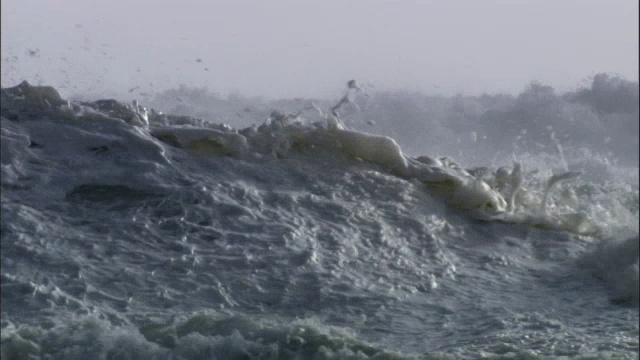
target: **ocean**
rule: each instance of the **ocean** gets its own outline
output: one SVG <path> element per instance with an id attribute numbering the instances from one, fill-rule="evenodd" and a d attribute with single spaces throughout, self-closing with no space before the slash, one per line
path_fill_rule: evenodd
<path id="1" fill-rule="evenodd" d="M 560 96 L 546 97 L 543 115 L 556 120 L 551 126 L 540 120 L 523 130 L 524 110 L 542 108 L 538 99 L 547 89 L 534 84 L 519 98 L 486 97 L 445 99 L 408 94 L 380 94 L 364 98 L 358 107 L 333 116 L 322 101 L 310 105 L 299 99 L 269 103 L 221 101 L 208 110 L 181 97 L 179 109 L 159 96 L 154 105 L 174 109 L 166 114 L 129 100 L 66 100 L 54 87 L 22 85 L 2 89 L 1 359 L 638 359 L 639 348 L 638 166 L 636 153 L 638 135 L 615 123 L 630 118 L 637 128 L 637 112 L 605 113 Z M 580 132 L 600 135 L 581 143 L 560 136 Z M 609 124 L 600 123 L 608 113 Z"/>

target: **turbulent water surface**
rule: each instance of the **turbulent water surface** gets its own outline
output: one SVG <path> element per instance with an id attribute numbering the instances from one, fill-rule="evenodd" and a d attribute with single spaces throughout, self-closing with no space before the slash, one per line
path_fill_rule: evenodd
<path id="1" fill-rule="evenodd" d="M 638 358 L 638 170 L 583 152 L 564 149 L 564 171 L 556 171 L 553 155 L 524 155 L 500 168 L 481 163 L 463 167 L 450 158 L 407 155 L 392 138 L 348 129 L 330 115 L 318 122 L 273 113 L 269 121 L 241 130 L 184 116 L 164 115 L 138 106 L 107 100 L 83 103 L 66 101 L 52 88 L 24 85 L 2 90 L 2 358 L 98 359 L 103 358 L 208 359 L 247 358 L 429 358 Z"/>

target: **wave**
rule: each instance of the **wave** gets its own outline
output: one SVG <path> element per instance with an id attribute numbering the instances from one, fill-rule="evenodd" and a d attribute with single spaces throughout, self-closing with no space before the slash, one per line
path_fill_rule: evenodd
<path id="1" fill-rule="evenodd" d="M 640 281 L 639 276 L 639 240 L 637 235 L 628 239 L 620 240 L 616 239 L 600 243 L 592 250 L 580 259 L 582 264 L 588 268 L 593 274 L 607 282 L 612 290 L 614 302 L 631 306 L 638 306 L 639 296 L 639 285 Z"/>
<path id="2" fill-rule="evenodd" d="M 34 87 L 24 83 L 16 87 L 4 90 L 3 96 L 8 119 L 20 119 L 20 107 L 37 105 L 46 114 L 66 120 L 73 119 L 82 123 L 83 131 L 92 131 L 94 138 L 82 137 L 83 147 L 94 152 L 121 152 L 135 146 L 138 154 L 143 153 L 147 160 L 162 163 L 171 162 L 164 155 L 163 145 L 184 149 L 195 154 L 211 156 L 227 156 L 248 160 L 285 157 L 292 152 L 311 154 L 320 151 L 328 151 L 376 165 L 386 172 L 404 179 L 418 181 L 442 194 L 449 205 L 470 211 L 477 217 L 487 220 L 528 223 L 532 225 L 592 235 L 599 231 L 586 214 L 577 213 L 554 217 L 546 213 L 546 195 L 556 182 L 573 176 L 557 174 L 550 178 L 542 194 L 527 192 L 528 202 L 513 203 L 527 190 L 521 188 L 524 177 L 517 162 L 510 173 L 504 168 L 468 172 L 450 159 L 421 156 L 413 158 L 404 154 L 397 142 L 389 137 L 369 134 L 347 129 L 333 116 L 329 115 L 327 123 L 316 122 L 309 125 L 303 124 L 297 116 L 274 115 L 264 124 L 237 131 L 225 125 L 206 124 L 196 119 L 166 115 L 147 110 L 136 103 L 129 105 L 107 100 L 78 104 L 63 100 L 54 88 L 46 87 Z M 111 122 L 111 130 L 129 138 L 114 146 L 102 145 L 107 135 L 103 132 L 107 122 Z M 129 131 L 112 123 L 124 122 L 136 127 Z M 518 215 L 512 216 L 517 209 L 522 210 Z M 70 128 L 71 123 L 65 123 L 62 127 Z M 48 128 L 46 131 L 62 131 Z M 531 202 L 534 197 L 537 204 Z M 150 158 L 152 152 L 156 157 Z"/>
<path id="3" fill-rule="evenodd" d="M 61 357 L 117 354 L 125 349 L 141 357 L 256 356 L 360 358 L 428 357 L 540 356 L 628 354 L 637 344 L 630 336 L 638 332 L 628 325 L 621 335 L 625 342 L 613 343 L 593 333 L 580 338 L 584 349 L 571 348 L 580 327 L 563 315 L 581 305 L 562 301 L 567 296 L 582 304 L 598 297 L 583 295 L 608 284 L 613 303 L 625 305 L 607 313 L 622 311 L 638 301 L 638 190 L 635 175 L 592 154 L 563 149 L 567 166 L 557 172 L 550 164 L 559 161 L 549 155 L 521 154 L 511 165 L 464 167 L 448 157 L 407 155 L 395 139 L 348 128 L 332 114 L 314 121 L 297 114 L 271 113 L 266 122 L 238 130 L 187 116 L 167 115 L 139 105 L 107 100 L 76 102 L 65 100 L 54 88 L 23 85 L 2 90 L 2 197 L 3 303 L 13 307 L 3 318 L 3 354 L 57 354 Z M 557 307 L 563 314 L 523 314 Z M 597 331 L 619 329 L 614 317 Z M 480 327 L 480 334 L 466 328 L 469 321 Z M 526 338 L 531 327 L 545 330 Z"/>
<path id="4" fill-rule="evenodd" d="M 400 359 L 411 358 L 379 348 L 358 340 L 345 329 L 320 327 L 310 321 L 298 321 L 291 323 L 279 323 L 260 322 L 244 316 L 234 316 L 202 312 L 166 323 L 148 321 L 143 324 L 114 327 L 109 321 L 97 318 L 76 319 L 69 324 L 59 324 L 47 330 L 35 328 L 10 326 L 2 331 L 2 358 L 9 359 L 46 355 L 53 359 L 120 358 L 151 359 L 207 359 L 218 358 L 231 359 L 264 358 L 294 359 L 307 358 L 338 359 Z"/>

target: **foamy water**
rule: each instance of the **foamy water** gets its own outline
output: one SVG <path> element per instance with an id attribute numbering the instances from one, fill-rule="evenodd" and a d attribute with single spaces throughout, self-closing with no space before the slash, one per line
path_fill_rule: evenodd
<path id="1" fill-rule="evenodd" d="M 37 357 L 63 359 L 114 358 L 198 359 L 255 358 L 638 358 L 638 169 L 619 166 L 582 149 L 565 148 L 562 159 L 546 154 L 521 153 L 504 167 L 490 166 L 492 160 L 463 167 L 452 158 L 407 155 L 395 139 L 349 129 L 332 117 L 311 118 L 274 115 L 243 130 L 187 117 L 161 114 L 138 105 L 107 101 L 76 103 L 62 99 L 54 89 L 22 85 L 2 92 L 2 359 Z"/>

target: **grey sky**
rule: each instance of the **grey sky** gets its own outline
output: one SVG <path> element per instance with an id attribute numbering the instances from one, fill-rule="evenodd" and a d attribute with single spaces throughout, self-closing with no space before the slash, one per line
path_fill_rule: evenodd
<path id="1" fill-rule="evenodd" d="M 566 90 L 597 72 L 614 72 L 634 80 L 638 79 L 638 0 L 503 0 L 377 1 L 373 0 L 273 1 L 139 0 L 2 0 L 2 86 L 9 86 L 22 79 L 54 85 L 67 94 L 80 92 L 101 93 L 125 92 L 138 85 L 142 92 L 158 91 L 181 84 L 206 87 L 223 94 L 233 91 L 270 97 L 334 96 L 350 77 L 379 88 L 403 88 L 434 93 L 518 92 L 532 79 Z"/>

